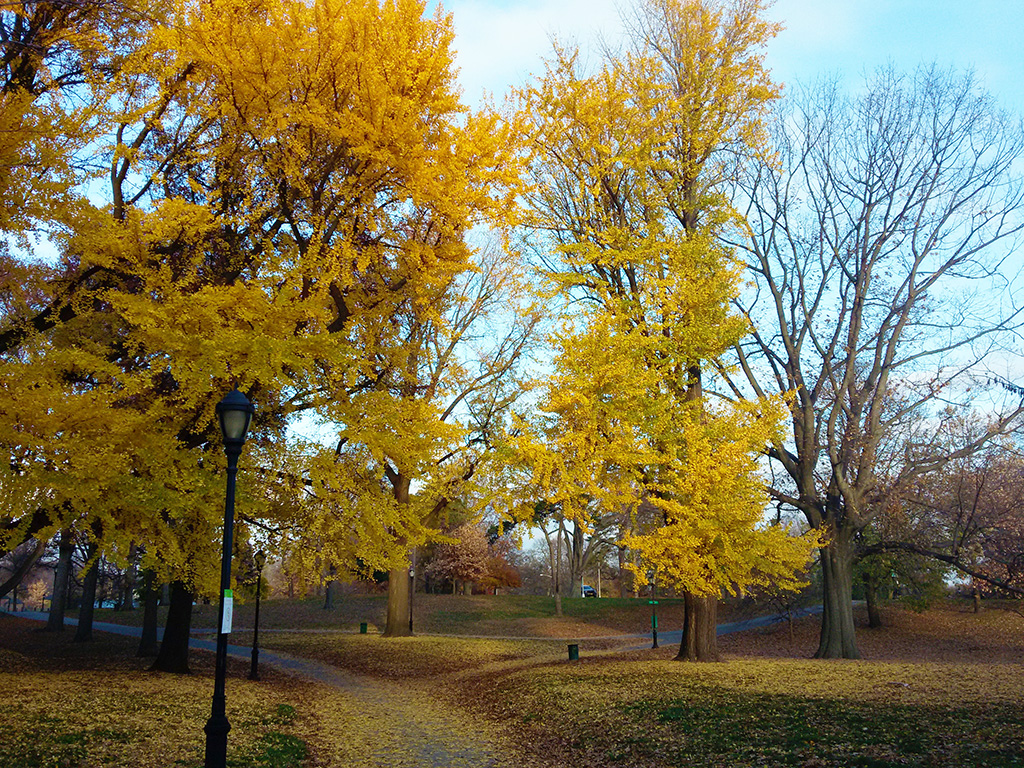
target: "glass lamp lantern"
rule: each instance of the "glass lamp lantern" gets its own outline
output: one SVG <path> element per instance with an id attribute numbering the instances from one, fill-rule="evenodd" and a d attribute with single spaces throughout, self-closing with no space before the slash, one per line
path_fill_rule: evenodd
<path id="1" fill-rule="evenodd" d="M 217 404 L 216 411 L 223 437 L 226 443 L 240 444 L 244 443 L 251 420 L 256 408 L 236 387 Z"/>

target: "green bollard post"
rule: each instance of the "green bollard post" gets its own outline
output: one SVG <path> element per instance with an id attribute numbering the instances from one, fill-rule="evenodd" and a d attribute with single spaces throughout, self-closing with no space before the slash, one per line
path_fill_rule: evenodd
<path id="1" fill-rule="evenodd" d="M 363 622 L 361 623 L 360 624 L 360 634 L 367 634 L 367 630 L 368 626 L 367 622 Z"/>

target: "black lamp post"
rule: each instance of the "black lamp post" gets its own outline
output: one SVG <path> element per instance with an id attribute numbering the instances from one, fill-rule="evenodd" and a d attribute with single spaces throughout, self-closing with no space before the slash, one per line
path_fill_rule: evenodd
<path id="1" fill-rule="evenodd" d="M 258 671 L 258 658 L 259 654 L 258 639 L 261 594 L 262 588 L 262 571 L 265 565 L 266 559 L 265 553 L 260 549 L 254 556 L 257 572 L 257 582 L 255 612 L 253 636 L 253 645 L 251 655 L 251 663 L 249 675 L 249 679 L 257 681 L 260 679 Z"/>
<path id="2" fill-rule="evenodd" d="M 413 634 L 413 600 L 415 589 L 415 555 L 413 555 L 413 563 L 409 569 L 409 631 L 410 635 Z"/>
<path id="3" fill-rule="evenodd" d="M 255 408 L 236 387 L 217 404 L 216 411 L 222 432 L 227 462 L 227 484 L 224 522 L 218 624 L 215 670 L 215 686 L 210 717 L 204 729 L 206 735 L 205 768 L 226 768 L 227 735 L 231 728 L 226 715 L 225 683 L 228 634 L 231 630 L 233 599 L 230 588 L 232 546 L 237 464 Z"/>

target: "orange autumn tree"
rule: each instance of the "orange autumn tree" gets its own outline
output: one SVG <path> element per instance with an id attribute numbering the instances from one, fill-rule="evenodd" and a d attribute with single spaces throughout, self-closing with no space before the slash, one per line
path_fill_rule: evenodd
<path id="1" fill-rule="evenodd" d="M 764 20 L 761 0 L 650 0 L 641 4 L 631 29 L 634 49 L 621 56 L 608 56 L 597 74 L 582 73 L 576 53 L 559 49 L 544 78 L 523 96 L 534 130 L 533 189 L 529 202 L 544 270 L 559 295 L 586 298 L 588 309 L 574 313 L 572 330 L 561 339 L 563 381 L 551 389 L 544 408 L 551 416 L 519 444 L 518 453 L 534 466 L 540 487 L 564 505 L 599 494 L 616 497 L 607 502 L 634 504 L 646 497 L 661 508 L 664 525 L 630 538 L 652 567 L 686 591 L 686 615 L 680 659 L 714 659 L 717 593 L 772 577 L 792 586 L 792 572 L 806 559 L 814 542 L 758 526 L 762 496 L 752 456 L 772 435 L 780 403 L 766 399 L 750 410 L 706 404 L 705 373 L 748 330 L 747 321 L 728 310 L 740 287 L 740 265 L 719 237 L 736 219 L 722 188 L 739 161 L 762 142 L 761 118 L 779 90 L 762 67 L 762 48 L 778 29 Z M 736 473 L 735 482 L 715 491 L 706 465 L 720 452 L 723 472 Z"/>

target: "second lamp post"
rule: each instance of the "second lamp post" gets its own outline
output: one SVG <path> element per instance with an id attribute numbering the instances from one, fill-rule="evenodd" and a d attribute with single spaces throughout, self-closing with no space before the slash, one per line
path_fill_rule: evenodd
<path id="1" fill-rule="evenodd" d="M 259 550 L 254 557 L 257 573 L 255 613 L 253 635 L 253 643 L 251 655 L 251 663 L 249 675 L 249 679 L 259 681 L 258 664 L 259 651 L 258 640 L 262 583 L 262 572 L 266 562 L 266 556 L 263 550 Z"/>

